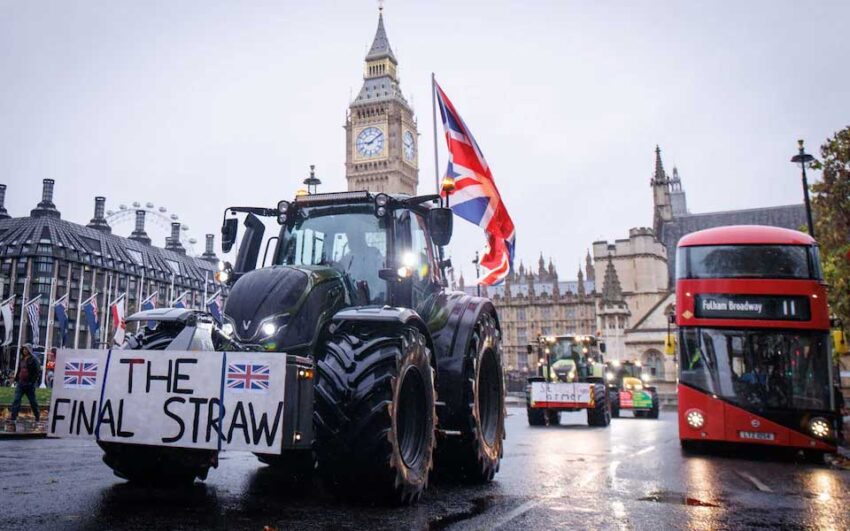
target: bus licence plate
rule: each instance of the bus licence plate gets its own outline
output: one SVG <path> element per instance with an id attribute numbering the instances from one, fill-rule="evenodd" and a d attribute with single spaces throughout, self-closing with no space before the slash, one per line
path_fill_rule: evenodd
<path id="1" fill-rule="evenodd" d="M 739 437 L 742 439 L 759 440 L 773 441 L 775 438 L 774 434 L 769 432 L 759 432 L 739 431 Z"/>

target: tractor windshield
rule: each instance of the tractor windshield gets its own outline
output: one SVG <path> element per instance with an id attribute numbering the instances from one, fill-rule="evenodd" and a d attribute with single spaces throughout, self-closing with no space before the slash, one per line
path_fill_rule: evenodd
<path id="1" fill-rule="evenodd" d="M 356 206 L 340 206 L 318 207 L 299 209 L 299 215 L 286 225 L 282 233 L 277 264 L 300 266 L 327 266 L 335 268 L 345 275 L 361 301 L 366 304 L 386 304 L 387 283 L 379 278 L 379 271 L 387 266 L 387 234 L 385 218 L 379 218 L 374 215 L 374 207 L 370 205 Z"/>

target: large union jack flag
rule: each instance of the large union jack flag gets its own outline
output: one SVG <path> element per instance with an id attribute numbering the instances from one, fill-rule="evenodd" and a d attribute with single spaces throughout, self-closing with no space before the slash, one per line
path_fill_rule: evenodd
<path id="1" fill-rule="evenodd" d="M 487 239 L 487 248 L 479 263 L 483 270 L 483 275 L 478 280 L 479 284 L 492 285 L 502 282 L 511 270 L 514 255 L 515 235 L 514 225 L 501 198 L 488 165 L 478 145 L 464 122 L 439 85 L 434 81 L 435 91 L 440 110 L 448 146 L 449 158 L 446 176 L 454 181 L 454 189 L 451 193 L 451 207 L 454 213 L 484 229 Z"/>
<path id="2" fill-rule="evenodd" d="M 64 388 L 91 388 L 95 386 L 97 382 L 97 360 L 89 359 L 73 359 L 66 361 L 64 371 Z"/>
<path id="3" fill-rule="evenodd" d="M 230 390 L 239 391 L 265 392 L 269 390 L 270 370 L 269 365 L 246 363 L 235 363 L 227 365 L 226 382 L 226 388 Z"/>

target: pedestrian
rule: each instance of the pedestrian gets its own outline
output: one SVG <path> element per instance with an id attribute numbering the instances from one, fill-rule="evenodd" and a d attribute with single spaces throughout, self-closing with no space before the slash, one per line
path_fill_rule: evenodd
<path id="1" fill-rule="evenodd" d="M 57 347 L 52 347 L 50 351 L 47 355 L 47 359 L 45 365 L 45 370 L 47 371 L 45 376 L 46 384 L 48 388 L 52 388 L 55 371 L 55 361 L 57 353 Z"/>
<path id="2" fill-rule="evenodd" d="M 30 344 L 27 344 L 22 347 L 21 359 L 14 380 L 16 384 L 14 399 L 11 408 L 11 423 L 12 427 L 17 419 L 20 408 L 23 395 L 26 395 L 33 411 L 36 422 L 40 422 L 40 412 L 36 398 L 36 389 L 40 381 L 40 368 L 38 362 L 32 353 L 32 348 Z"/>

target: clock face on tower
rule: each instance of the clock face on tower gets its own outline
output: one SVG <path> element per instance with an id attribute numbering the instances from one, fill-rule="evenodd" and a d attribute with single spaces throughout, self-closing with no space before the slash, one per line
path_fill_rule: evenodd
<path id="1" fill-rule="evenodd" d="M 416 150 L 414 135 L 409 131 L 405 131 L 403 137 L 403 145 L 405 158 L 408 160 L 413 160 L 415 156 Z"/>
<path id="2" fill-rule="evenodd" d="M 368 157 L 375 157 L 383 151 L 384 143 L 384 134 L 382 130 L 376 127 L 367 127 L 358 133 L 356 140 L 356 149 L 361 156 Z"/>

